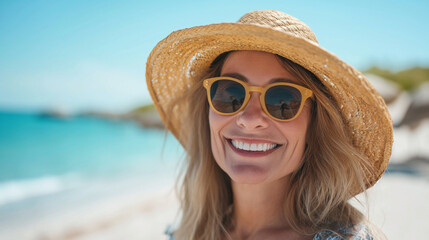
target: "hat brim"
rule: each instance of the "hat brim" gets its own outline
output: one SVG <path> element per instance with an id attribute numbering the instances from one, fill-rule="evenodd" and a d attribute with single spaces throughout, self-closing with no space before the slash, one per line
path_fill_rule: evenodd
<path id="1" fill-rule="evenodd" d="M 267 27 L 235 23 L 221 23 L 189 28 L 173 32 L 153 49 L 147 61 L 146 74 L 147 85 L 155 105 L 164 123 L 168 123 L 168 119 L 178 119 L 177 124 L 173 123 L 169 129 L 183 145 L 184 137 L 180 135 L 180 120 L 185 116 L 173 115 L 166 116 L 166 108 L 176 97 L 180 96 L 192 85 L 199 81 L 207 72 L 214 59 L 222 53 L 235 50 L 252 50 L 268 52 L 280 55 L 300 65 L 316 75 L 331 93 L 338 105 L 354 146 L 363 152 L 370 160 L 376 172 L 374 175 L 367 175 L 370 187 L 379 179 L 386 169 L 390 157 L 393 138 L 391 118 L 384 101 L 372 85 L 360 72 L 320 46 L 316 43 L 282 32 Z"/>

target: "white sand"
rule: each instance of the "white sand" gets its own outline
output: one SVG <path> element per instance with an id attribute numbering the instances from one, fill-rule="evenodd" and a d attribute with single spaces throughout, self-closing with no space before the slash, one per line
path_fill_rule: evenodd
<path id="1" fill-rule="evenodd" d="M 178 203 L 172 190 L 172 180 L 171 186 L 165 185 L 161 186 L 150 194 L 127 196 L 127 198 L 118 198 L 113 201 L 109 199 L 108 203 L 83 208 L 72 216 L 59 216 L 56 221 L 35 222 L 31 228 L 16 232 L 11 232 L 7 235 L 3 235 L 2 239 L 12 239 L 17 240 L 21 239 L 32 240 L 64 239 L 71 240 L 110 240 L 125 239 L 129 240 L 140 239 L 160 240 L 168 238 L 164 235 L 166 226 L 174 222 L 178 207 Z M 429 234 L 429 227 L 427 227 L 427 217 L 429 213 L 429 176 L 423 176 L 419 177 L 397 173 L 386 174 L 374 187 L 369 190 L 369 201 L 370 205 L 369 214 L 370 220 L 382 229 L 390 240 L 417 239 L 426 239 Z"/>
<path id="2" fill-rule="evenodd" d="M 369 217 L 372 222 L 379 226 L 390 240 L 417 239 L 426 239 L 429 235 L 429 228 L 427 222 L 427 217 L 429 214 L 429 204 L 426 203 L 429 199 L 429 178 L 425 177 L 417 177 L 396 173 L 394 174 L 386 174 L 369 192 L 369 199 L 370 206 L 369 213 Z M 158 195 L 145 203 L 147 208 L 133 214 L 119 223 L 88 235 L 72 239 L 86 240 L 131 239 L 167 239 L 163 233 L 168 224 L 173 222 L 178 205 L 171 191 L 164 194 Z"/>
<path id="3" fill-rule="evenodd" d="M 385 174 L 382 178 L 374 187 L 369 190 L 369 217 L 372 222 L 379 226 L 390 240 L 417 239 L 429 239 L 429 227 L 427 218 L 429 215 L 429 204 L 427 203 L 429 199 L 429 176 L 418 177 L 396 173 L 394 174 Z"/>

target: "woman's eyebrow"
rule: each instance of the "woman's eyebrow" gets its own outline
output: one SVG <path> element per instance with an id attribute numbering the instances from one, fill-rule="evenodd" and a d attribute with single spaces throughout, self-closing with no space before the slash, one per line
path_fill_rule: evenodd
<path id="1" fill-rule="evenodd" d="M 273 78 L 275 79 L 271 79 L 270 82 L 271 83 L 280 82 L 284 82 L 297 84 L 297 82 L 293 80 L 286 78 Z"/>
<path id="2" fill-rule="evenodd" d="M 235 78 L 241 80 L 245 82 L 248 82 L 248 79 L 244 76 L 242 74 L 236 73 L 227 73 L 220 75 L 222 76 Z M 270 80 L 269 83 L 281 82 L 294 83 L 296 84 L 297 82 L 287 78 L 274 78 Z"/>
<path id="3" fill-rule="evenodd" d="M 241 80 L 245 82 L 248 82 L 247 78 L 244 76 L 238 73 L 224 73 L 226 74 L 222 74 L 221 77 L 230 77 L 235 78 Z"/>

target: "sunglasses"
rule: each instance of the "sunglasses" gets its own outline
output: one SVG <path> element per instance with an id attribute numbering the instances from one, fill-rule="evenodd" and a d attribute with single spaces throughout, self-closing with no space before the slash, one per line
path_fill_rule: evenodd
<path id="1" fill-rule="evenodd" d="M 279 82 L 270 84 L 265 87 L 251 86 L 241 80 L 229 77 L 216 77 L 203 80 L 203 85 L 207 91 L 208 102 L 213 110 L 220 115 L 233 115 L 243 110 L 249 102 L 251 96 L 250 92 L 260 92 L 260 102 L 263 110 L 272 119 L 285 122 L 294 120 L 301 112 L 305 102 L 309 98 L 313 96 L 313 92 L 305 87 L 291 83 Z"/>

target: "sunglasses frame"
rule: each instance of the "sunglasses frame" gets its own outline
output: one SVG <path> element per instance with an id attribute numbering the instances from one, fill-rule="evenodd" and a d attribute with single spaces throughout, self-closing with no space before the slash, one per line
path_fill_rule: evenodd
<path id="1" fill-rule="evenodd" d="M 230 115 L 234 115 L 243 110 L 247 105 L 251 97 L 250 92 L 260 92 L 260 103 L 262 108 L 266 115 L 275 120 L 283 122 L 288 122 L 293 120 L 300 115 L 301 112 L 305 103 L 308 98 L 313 97 L 313 91 L 305 87 L 296 84 L 285 82 L 280 82 L 272 83 L 264 87 L 250 85 L 243 81 L 235 78 L 229 77 L 216 77 L 203 80 L 203 85 L 205 89 L 206 87 L 208 101 L 210 106 L 217 114 L 229 116 Z M 273 116 L 269 113 L 266 107 L 265 100 L 265 95 L 268 89 L 275 86 L 289 86 L 295 88 L 299 91 L 302 96 L 300 106 L 296 114 L 292 118 L 288 119 L 280 119 Z M 220 80 L 230 80 L 240 84 L 244 87 L 245 91 L 245 98 L 242 105 L 239 109 L 234 112 L 230 113 L 226 113 L 220 112 L 214 108 L 211 100 L 210 91 L 212 84 Z"/>

